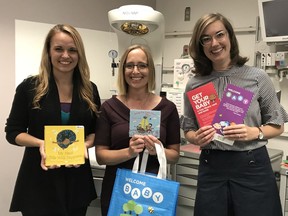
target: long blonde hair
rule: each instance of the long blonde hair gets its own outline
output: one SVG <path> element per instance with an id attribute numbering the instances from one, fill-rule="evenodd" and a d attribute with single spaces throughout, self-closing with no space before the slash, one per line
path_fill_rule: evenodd
<path id="1" fill-rule="evenodd" d="M 40 105 L 40 101 L 43 96 L 48 93 L 49 87 L 49 81 L 52 75 L 52 65 L 50 57 L 51 40 L 56 33 L 62 32 L 68 35 L 73 38 L 75 44 L 77 49 L 79 58 L 78 63 L 74 71 L 74 78 L 76 74 L 77 75 L 79 87 L 79 96 L 85 101 L 86 101 L 90 109 L 94 112 L 98 112 L 97 107 L 93 99 L 93 87 L 90 81 L 90 70 L 87 61 L 83 42 L 81 37 L 78 31 L 73 27 L 67 24 L 57 24 L 49 31 L 46 37 L 43 49 L 42 54 L 40 65 L 39 74 L 35 76 L 36 82 L 35 91 L 35 95 L 32 104 L 34 109 L 41 109 Z"/>

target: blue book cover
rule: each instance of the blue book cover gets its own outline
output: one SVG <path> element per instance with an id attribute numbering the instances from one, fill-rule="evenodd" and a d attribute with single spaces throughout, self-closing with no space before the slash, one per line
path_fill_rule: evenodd
<path id="1" fill-rule="evenodd" d="M 160 129 L 161 111 L 155 110 L 132 110 L 134 109 L 130 110 L 130 115 L 129 132 L 129 136 L 131 137 L 136 134 L 141 135 L 152 135 L 158 138 L 160 138 Z"/>

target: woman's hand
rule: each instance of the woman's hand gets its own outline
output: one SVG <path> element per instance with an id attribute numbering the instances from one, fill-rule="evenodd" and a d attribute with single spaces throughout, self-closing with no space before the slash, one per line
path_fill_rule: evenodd
<path id="1" fill-rule="evenodd" d="M 90 158 L 88 156 L 88 149 L 90 146 L 90 145 L 86 140 L 84 147 L 85 147 L 84 151 L 84 155 L 85 159 L 86 159 Z M 65 165 L 66 168 L 70 168 L 75 167 L 73 168 L 78 168 L 83 164 L 68 164 L 70 165 Z"/>
<path id="2" fill-rule="evenodd" d="M 165 147 L 165 153 L 167 161 L 167 163 L 169 163 L 173 164 L 177 162 L 179 157 L 180 147 L 180 143 L 175 143 L 177 144 L 171 144 Z M 156 137 L 152 135 L 148 135 L 144 137 L 145 142 L 145 146 L 148 151 L 150 155 L 157 155 L 156 148 L 155 144 L 156 145 L 162 145 L 161 141 L 156 138 Z"/>
<path id="3" fill-rule="evenodd" d="M 223 135 L 227 138 L 232 140 L 236 140 L 247 141 L 253 140 L 258 138 L 259 130 L 257 127 L 250 127 L 244 124 L 238 124 L 236 125 L 228 126 L 224 128 L 223 129 Z"/>
<path id="4" fill-rule="evenodd" d="M 44 140 L 42 140 L 39 144 L 39 151 L 41 156 L 41 160 L 40 164 L 42 169 L 46 171 L 48 170 L 48 168 L 45 164 L 46 157 L 44 144 Z"/>
<path id="5" fill-rule="evenodd" d="M 84 155 L 85 159 L 88 159 L 88 151 L 89 145 L 86 141 L 84 147 L 85 147 L 84 151 Z M 65 165 L 66 168 L 70 168 L 75 167 L 73 168 L 78 168 L 83 164 L 73 164 L 69 165 Z"/>
<path id="6" fill-rule="evenodd" d="M 129 154 L 132 158 L 137 156 L 140 152 L 142 152 L 145 146 L 144 143 L 145 143 L 144 138 L 144 136 L 140 135 L 136 135 L 132 136 L 132 137 L 129 142 Z"/>
<path id="7" fill-rule="evenodd" d="M 156 155 L 157 153 L 156 154 L 155 144 L 159 144 L 161 143 L 155 136 L 151 135 L 146 135 L 145 137 L 144 135 L 145 147 L 148 151 L 150 155 Z"/>
<path id="8" fill-rule="evenodd" d="M 61 166 L 55 165 L 51 166 L 47 166 L 45 165 L 46 157 L 45 149 L 44 144 L 44 140 L 41 140 L 39 144 L 39 149 L 41 157 L 41 161 L 40 164 L 42 169 L 46 171 L 49 169 L 53 169 L 58 168 Z"/>
<path id="9" fill-rule="evenodd" d="M 204 126 L 200 128 L 196 131 L 189 131 L 186 133 L 186 137 L 190 143 L 197 145 L 198 145 L 201 147 L 205 146 L 210 143 L 213 139 L 214 135 L 216 132 L 216 130 L 210 125 L 208 126 Z"/>

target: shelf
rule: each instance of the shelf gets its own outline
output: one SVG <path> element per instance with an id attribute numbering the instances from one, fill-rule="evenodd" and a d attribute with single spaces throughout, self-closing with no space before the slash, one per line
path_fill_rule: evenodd
<path id="1" fill-rule="evenodd" d="M 235 33 L 239 33 L 243 32 L 252 33 L 256 32 L 256 27 L 252 26 L 248 26 L 250 27 L 242 27 L 234 28 Z"/>
<path id="2" fill-rule="evenodd" d="M 174 67 L 163 67 L 162 71 L 166 71 L 173 72 L 174 71 Z"/>
<path id="3" fill-rule="evenodd" d="M 176 36 L 189 37 L 187 36 L 191 37 L 192 36 L 192 32 L 180 31 L 176 31 L 172 32 L 167 32 L 165 33 L 165 37 L 178 37 Z"/>
<path id="4" fill-rule="evenodd" d="M 187 36 L 191 37 L 192 36 L 192 32 L 186 31 L 175 31 L 171 32 L 167 32 L 165 33 L 165 37 L 189 37 Z M 256 27 L 252 26 L 248 26 L 250 27 L 242 27 L 234 28 L 235 33 L 255 33 L 256 31 Z"/>

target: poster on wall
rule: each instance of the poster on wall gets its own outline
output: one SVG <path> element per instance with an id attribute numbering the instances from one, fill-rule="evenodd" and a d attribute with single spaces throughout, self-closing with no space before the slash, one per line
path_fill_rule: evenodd
<path id="1" fill-rule="evenodd" d="M 194 66 L 193 59 L 189 58 L 184 58 L 186 59 L 175 59 L 174 62 L 174 75 L 173 84 L 173 88 L 185 89 L 187 81 L 193 76 L 192 71 L 194 68 Z"/>

